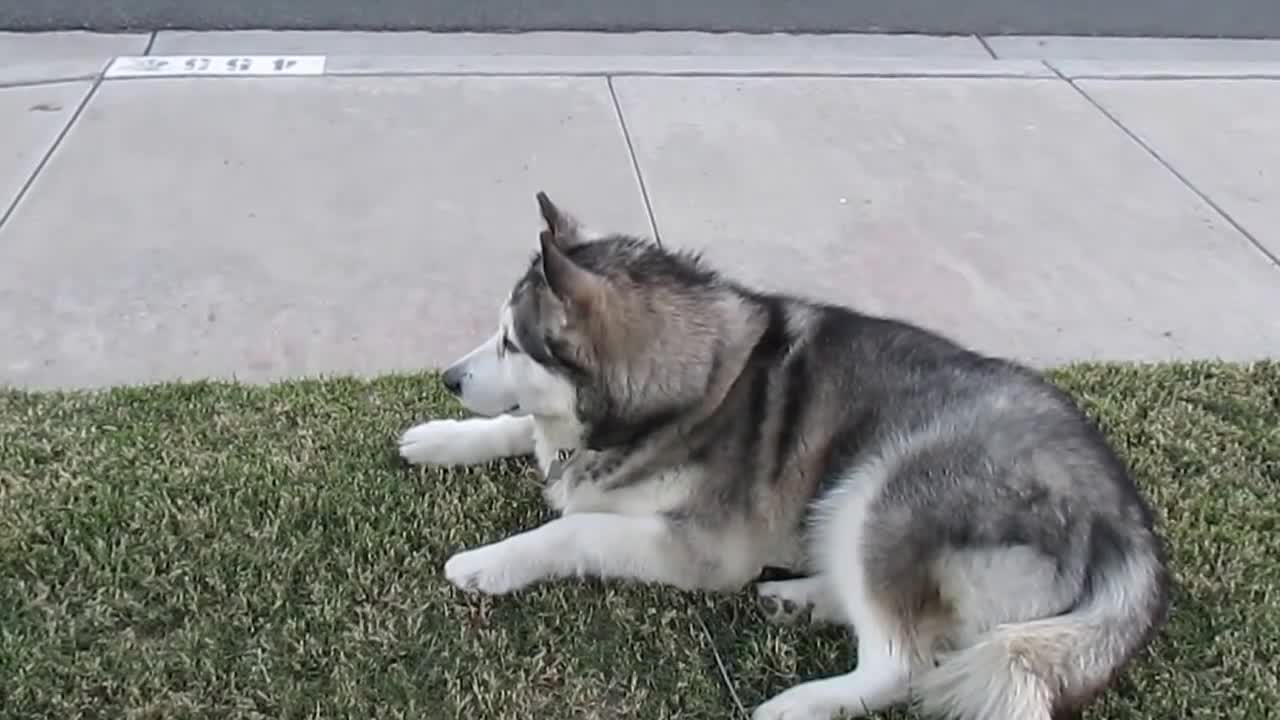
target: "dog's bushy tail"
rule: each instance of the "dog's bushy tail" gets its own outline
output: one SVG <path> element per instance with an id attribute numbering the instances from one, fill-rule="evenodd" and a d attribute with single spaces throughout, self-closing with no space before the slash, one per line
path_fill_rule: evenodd
<path id="1" fill-rule="evenodd" d="M 1167 613 L 1166 575 L 1159 550 L 1151 547 L 1100 567 L 1090 576 L 1083 597 L 1073 610 L 1058 616 L 1032 621 L 1000 625 L 979 637 L 975 643 L 940 658 L 939 664 L 925 671 L 914 686 L 917 701 L 926 715 L 968 720 L 1049 720 L 1084 704 L 1102 690 L 1129 659 L 1144 647 Z"/>

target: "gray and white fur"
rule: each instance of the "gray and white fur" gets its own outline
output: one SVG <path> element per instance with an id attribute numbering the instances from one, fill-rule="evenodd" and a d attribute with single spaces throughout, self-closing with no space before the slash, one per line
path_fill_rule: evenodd
<path id="1" fill-rule="evenodd" d="M 1146 503 L 1109 442 L 1066 395 L 1026 366 L 974 352 L 915 325 L 801 298 L 752 290 L 707 268 L 699 257 L 634 237 L 591 233 L 540 192 L 541 247 L 501 308 L 497 332 L 445 371 L 443 381 L 469 411 L 485 417 L 425 422 L 402 435 L 399 452 L 413 464 L 456 465 L 533 453 L 546 479 L 544 497 L 560 516 L 540 527 L 450 557 L 444 575 L 464 590 L 502 595 L 551 578 L 589 576 L 665 584 L 688 590 L 736 591 L 756 581 L 764 568 L 786 568 L 801 577 L 755 584 L 763 607 L 773 619 L 844 623 L 856 634 L 858 666 L 849 673 L 794 686 L 754 709 L 755 720 L 851 718 L 912 702 L 927 715 L 968 720 L 1054 720 L 1075 716 L 1148 643 L 1167 615 L 1168 578 L 1164 550 Z"/>

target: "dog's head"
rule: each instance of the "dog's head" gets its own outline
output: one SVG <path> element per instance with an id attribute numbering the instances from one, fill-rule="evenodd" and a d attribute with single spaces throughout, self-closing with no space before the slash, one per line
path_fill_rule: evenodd
<path id="1" fill-rule="evenodd" d="M 582 445 L 595 449 L 620 445 L 669 420 L 703 400 L 715 363 L 725 295 L 715 274 L 701 267 L 696 256 L 668 251 L 651 242 L 625 235 L 588 233 L 574 217 L 557 207 L 543 192 L 536 196 L 545 226 L 539 236 L 539 250 L 501 308 L 497 332 L 444 372 L 444 383 L 468 410 L 483 415 L 514 414 L 575 421 L 583 430 Z"/>

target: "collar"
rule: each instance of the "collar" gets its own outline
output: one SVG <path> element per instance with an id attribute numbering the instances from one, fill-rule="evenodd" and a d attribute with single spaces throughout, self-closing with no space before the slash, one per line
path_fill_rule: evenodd
<path id="1" fill-rule="evenodd" d="M 555 452 L 555 456 L 551 463 L 545 476 L 545 482 L 549 484 L 556 482 L 560 479 L 568 468 L 580 455 L 580 449 L 560 449 Z"/>

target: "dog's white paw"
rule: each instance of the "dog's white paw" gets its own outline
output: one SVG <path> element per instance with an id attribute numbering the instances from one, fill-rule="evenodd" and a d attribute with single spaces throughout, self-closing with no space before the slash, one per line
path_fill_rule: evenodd
<path id="1" fill-rule="evenodd" d="M 769 622 L 781 625 L 790 625 L 809 620 L 813 607 L 813 601 L 806 589 L 795 581 L 772 581 L 758 583 L 756 587 L 759 607 Z"/>
<path id="2" fill-rule="evenodd" d="M 446 579 L 461 590 L 492 595 L 502 595 L 519 589 L 532 581 L 530 564 L 523 560 L 501 543 L 497 543 L 456 554 L 446 562 L 444 570 Z"/>
<path id="3" fill-rule="evenodd" d="M 811 683 L 806 683 L 791 688 L 779 694 L 756 708 L 752 715 L 752 720 L 831 720 L 840 709 L 830 701 L 826 693 L 820 690 Z"/>
<path id="4" fill-rule="evenodd" d="M 468 432 L 461 421 L 449 419 L 431 421 L 417 425 L 404 432 L 399 441 L 399 454 L 408 462 L 413 464 L 445 466 L 467 464 L 474 453 L 468 438 Z"/>

